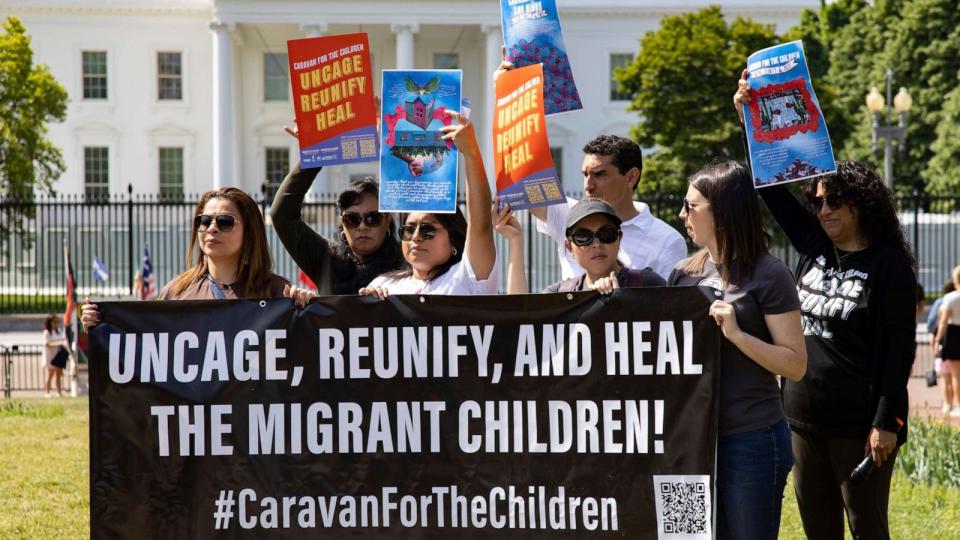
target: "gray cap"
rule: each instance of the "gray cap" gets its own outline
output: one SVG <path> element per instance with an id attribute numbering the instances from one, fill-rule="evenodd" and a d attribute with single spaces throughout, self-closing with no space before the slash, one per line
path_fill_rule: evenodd
<path id="1" fill-rule="evenodd" d="M 566 222 L 566 233 L 569 233 L 572 228 L 581 220 L 591 215 L 598 214 L 603 214 L 609 217 L 613 223 L 619 226 L 622 222 L 610 205 L 604 201 L 599 199 L 585 199 L 574 205 L 569 211 Z"/>

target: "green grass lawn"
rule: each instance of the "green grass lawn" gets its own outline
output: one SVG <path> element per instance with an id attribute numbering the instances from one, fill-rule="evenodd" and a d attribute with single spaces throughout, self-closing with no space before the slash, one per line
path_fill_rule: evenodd
<path id="1" fill-rule="evenodd" d="M 72 539 L 88 537 L 89 532 L 88 399 L 47 399 L 0 401 L 0 539 Z M 894 477 L 890 508 L 891 533 L 893 538 L 960 539 L 960 489 L 914 483 L 899 471 Z M 792 489 L 788 484 L 781 528 L 781 538 L 788 540 L 804 538 Z"/>

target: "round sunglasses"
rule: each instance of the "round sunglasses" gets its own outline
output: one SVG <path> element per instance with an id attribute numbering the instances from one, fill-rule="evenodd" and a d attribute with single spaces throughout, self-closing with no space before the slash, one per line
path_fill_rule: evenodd
<path id="1" fill-rule="evenodd" d="M 238 221 L 236 217 L 230 214 L 223 214 L 211 215 L 201 214 L 194 217 L 194 228 L 199 232 L 205 232 L 215 221 L 218 229 L 222 232 L 230 232 Z"/>
<path id="2" fill-rule="evenodd" d="M 568 239 L 574 244 L 580 247 L 586 247 L 593 244 L 594 238 L 605 244 L 611 244 L 617 241 L 621 237 L 622 233 L 621 228 L 614 226 L 605 226 L 594 232 L 588 229 L 577 229 L 573 231 L 568 235 Z"/>
<path id="3" fill-rule="evenodd" d="M 355 212 L 345 212 L 341 214 L 341 220 L 344 226 L 349 229 L 355 229 L 362 223 L 371 228 L 379 226 L 382 222 L 384 217 L 379 211 L 371 211 L 362 214 Z"/>

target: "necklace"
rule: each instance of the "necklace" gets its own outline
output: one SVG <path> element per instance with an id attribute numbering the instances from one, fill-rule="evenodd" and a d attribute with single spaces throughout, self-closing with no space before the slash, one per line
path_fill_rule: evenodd
<path id="1" fill-rule="evenodd" d="M 224 290 L 229 290 L 233 284 L 229 284 L 215 279 L 208 273 L 205 275 L 210 282 Z"/>
<path id="2" fill-rule="evenodd" d="M 837 245 L 832 245 L 835 256 L 837 263 L 839 272 L 843 272 L 843 268 L 842 263 L 848 258 L 859 250 L 845 252 L 845 254 L 841 256 L 839 251 L 836 246 Z"/>

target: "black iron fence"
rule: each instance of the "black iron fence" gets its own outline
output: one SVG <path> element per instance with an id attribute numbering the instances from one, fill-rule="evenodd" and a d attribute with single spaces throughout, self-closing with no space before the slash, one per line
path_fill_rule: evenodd
<path id="1" fill-rule="evenodd" d="M 75 273 L 79 297 L 122 298 L 132 295 L 135 274 L 141 267 L 144 248 L 148 248 L 159 288 L 184 268 L 188 242 L 192 241 L 191 221 L 198 196 L 177 201 L 163 200 L 151 195 L 132 195 L 97 201 L 86 201 L 81 197 L 40 198 L 30 202 L 0 199 L 0 218 L 9 225 L 11 216 L 17 213 L 23 216 L 25 233 L 0 236 L 0 313 L 59 312 L 64 308 L 65 276 L 64 245 L 68 248 Z M 960 262 L 960 211 L 960 197 L 909 196 L 899 199 L 902 223 L 919 261 L 919 278 L 927 291 L 938 290 L 952 268 Z M 560 277 L 556 244 L 548 237 L 536 232 L 536 224 L 529 214 L 521 211 L 518 216 L 525 229 L 527 274 L 532 291 L 540 290 Z M 336 236 L 337 219 L 334 195 L 321 195 L 308 200 L 304 207 L 304 219 L 319 232 L 328 237 Z M 268 238 L 277 273 L 295 283 L 298 279 L 298 269 L 287 254 L 267 218 Z M 676 196 L 661 195 L 647 201 L 656 215 L 663 217 L 676 226 L 681 199 Z M 95 280 L 92 270 L 94 256 L 106 265 L 109 276 L 105 282 Z M 797 257 L 789 247 L 780 245 L 774 250 L 792 269 Z M 506 258 L 505 243 L 498 235 L 496 239 L 501 258 Z M 255 193 L 256 198 L 266 214 L 269 201 Z"/>
<path id="2" fill-rule="evenodd" d="M 0 345 L 0 392 L 5 399 L 11 397 L 11 392 L 20 391 L 38 391 L 44 388 L 46 371 L 43 345 L 14 345 L 10 346 Z M 62 378 L 62 385 L 69 391 L 69 381 L 65 374 Z"/>

